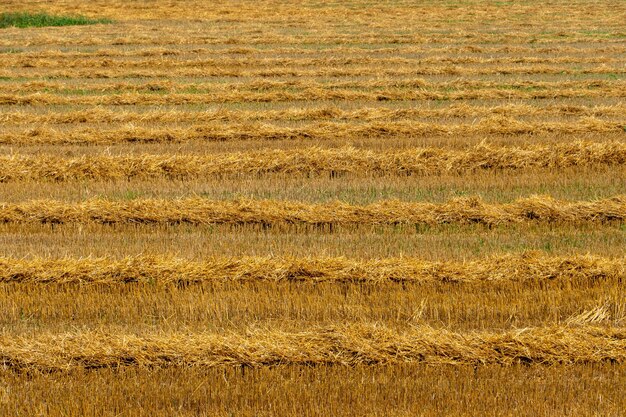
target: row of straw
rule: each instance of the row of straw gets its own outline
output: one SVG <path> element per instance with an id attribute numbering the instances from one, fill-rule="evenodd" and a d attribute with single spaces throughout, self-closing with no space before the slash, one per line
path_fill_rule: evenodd
<path id="1" fill-rule="evenodd" d="M 16 155 L 0 157 L 0 182 L 24 180 L 47 181 L 141 179 L 163 178 L 174 179 L 185 179 L 221 177 L 261 176 L 271 174 L 285 174 L 309 177 L 314 176 L 330 176 L 346 174 L 384 176 L 422 176 L 452 174 L 457 175 L 481 171 L 524 170 L 541 168 L 558 169 L 573 167 L 617 166 L 626 164 L 626 142 L 572 142 L 549 145 L 538 145 L 522 147 L 502 147 L 483 144 L 463 150 L 430 147 L 405 150 L 374 151 L 365 149 L 347 148 L 324 149 L 319 147 L 288 150 L 268 150 L 207 155 L 138 155 L 120 156 L 100 155 L 69 158 L 46 155 Z"/>
<path id="2" fill-rule="evenodd" d="M 296 54 L 300 56 L 321 55 L 355 55 L 359 56 L 377 54 L 398 54 L 396 53 L 431 55 L 454 54 L 520 54 L 527 56 L 558 53 L 572 55 L 588 55 L 588 50 L 580 47 L 560 45 L 558 48 L 554 46 L 496 45 L 440 45 L 436 46 L 408 45 L 400 45 L 393 47 L 382 46 L 375 48 L 363 48 L 347 46 L 339 46 L 322 49 L 311 49 L 276 46 L 269 48 L 244 47 L 240 46 L 219 48 L 205 48 L 194 45 L 188 48 L 182 47 L 160 47 L 136 49 L 124 49 L 99 48 L 95 51 L 74 49 L 66 50 L 52 49 L 32 51 L 13 51 L 13 56 L 21 58 L 61 58 L 65 59 L 78 58 L 113 57 L 168 57 L 188 55 L 192 53 L 198 56 L 212 56 L 265 55 L 272 56 Z M 626 47 L 620 44 L 609 44 L 594 47 L 594 52 L 598 54 L 626 54 Z"/>
<path id="3" fill-rule="evenodd" d="M 540 106 L 528 104 L 506 104 L 495 106 L 472 105 L 465 103 L 453 103 L 445 107 L 420 107 L 404 108 L 368 107 L 351 110 L 347 110 L 334 106 L 327 106 L 299 108 L 252 110 L 236 110 L 222 109 L 199 111 L 191 111 L 167 109 L 132 111 L 99 107 L 91 107 L 86 109 L 44 113 L 27 111 L 20 109 L 0 113 L 0 122 L 6 125 L 25 124 L 125 123 L 176 123 L 189 122 L 194 123 L 268 121 L 291 121 L 330 120 L 355 121 L 386 121 L 402 119 L 429 118 L 482 117 L 497 115 L 522 117 L 545 116 L 560 117 L 569 116 L 606 117 L 626 115 L 626 104 L 604 105 L 592 106 L 568 104 L 556 104 Z"/>
<path id="4" fill-rule="evenodd" d="M 507 255 L 462 262 L 432 262 L 409 257 L 363 260 L 340 258 L 252 257 L 234 258 L 212 258 L 200 261 L 196 261 L 166 256 L 141 256 L 118 259 L 105 258 L 61 259 L 36 258 L 30 259 L 0 258 L 0 282 L 6 283 L 63 284 L 75 283 L 86 284 L 111 284 L 134 283 L 157 284 L 187 283 L 306 282 L 348 283 L 471 284 L 520 283 L 541 284 L 550 281 L 591 285 L 608 281 L 626 281 L 626 258 L 605 258 L 591 255 L 549 256 L 536 253 L 526 253 L 519 255 Z"/>
<path id="5" fill-rule="evenodd" d="M 180 333 L 161 333 L 142 335 L 111 333 L 104 331 L 80 331 L 58 334 L 40 334 L 33 336 L 19 336 L 8 334 L 0 336 L 0 365 L 14 369 L 67 370 L 78 368 L 122 367 L 221 366 L 258 366 L 300 364 L 313 365 L 333 364 L 342 365 L 409 363 L 444 364 L 489 364 L 512 365 L 521 363 L 550 365 L 583 363 L 622 362 L 626 361 L 626 329 L 619 327 L 600 326 L 588 324 L 576 325 L 565 324 L 550 327 L 459 333 L 422 326 L 403 331 L 396 331 L 382 326 L 366 325 L 349 325 L 314 328 L 299 332 L 289 332 L 278 329 L 251 329 L 242 334 Z"/>
<path id="6" fill-rule="evenodd" d="M 8 67 L 49 68 L 98 68 L 112 66 L 119 68 L 147 68 L 158 67 L 162 68 L 201 67 L 229 67 L 242 68 L 284 66 L 288 65 L 302 67 L 346 66 L 358 64 L 383 65 L 431 65 L 435 64 L 448 65 L 475 65 L 530 64 L 623 64 L 624 60 L 610 56 L 595 55 L 579 56 L 551 56 L 547 57 L 531 56 L 506 56 L 496 57 L 474 56 L 446 56 L 410 58 L 405 58 L 394 56 L 335 56 L 311 58 L 277 57 L 251 57 L 247 56 L 207 58 L 207 57 L 183 59 L 179 57 L 171 58 L 149 58 L 137 57 L 131 60 L 124 58 L 115 61 L 112 57 L 89 59 L 90 57 L 71 58 L 57 57 L 53 59 L 33 58 L 24 58 L 18 55 L 8 57 L 0 63 L 0 68 Z"/>
<path id="7" fill-rule="evenodd" d="M 534 81 L 530 80 L 505 82 L 464 79 L 434 82 L 421 78 L 381 78 L 361 80 L 351 80 L 324 82 L 306 79 L 271 80 L 261 78 L 248 80 L 246 82 L 222 83 L 199 82 L 195 83 L 166 81 L 152 82 L 115 82 L 111 83 L 101 82 L 93 82 L 81 83 L 81 91 L 93 90 L 102 93 L 120 92 L 124 91 L 165 92 L 184 92 L 192 88 L 197 92 L 252 91 L 261 91 L 284 88 L 295 89 L 316 88 L 339 89 L 363 89 L 386 88 L 390 87 L 402 89 L 411 88 L 426 89 L 430 91 L 446 91 L 466 89 L 532 89 L 537 90 L 592 89 L 624 86 L 624 82 L 613 80 L 598 79 L 578 81 Z M 75 84 L 61 81 L 29 81 L 0 85 L 0 91 L 18 92 L 37 91 L 44 90 L 48 92 L 71 91 L 76 88 Z"/>
<path id="8" fill-rule="evenodd" d="M 311 45 L 336 46 L 376 46 L 387 45 L 402 46 L 451 44 L 470 47 L 486 45 L 516 46 L 523 45 L 553 46 L 559 48 L 563 46 L 597 44 L 603 45 L 621 43 L 622 27 L 619 13 L 610 13 L 616 20 L 612 22 L 602 15 L 601 19 L 607 27 L 607 32 L 594 35 L 580 33 L 589 29 L 590 8 L 581 8 L 584 12 L 584 22 L 576 24 L 571 22 L 567 27 L 561 26 L 561 31 L 542 35 L 508 20 L 506 30 L 488 33 L 471 26 L 469 30 L 464 30 L 432 34 L 424 33 L 431 29 L 402 34 L 396 33 L 397 20 L 394 13 L 386 23 L 389 30 L 377 30 L 355 36 L 351 33 L 340 33 L 331 24 L 319 28 L 320 9 L 312 6 L 308 11 L 314 13 L 307 18 L 315 20 L 315 34 L 304 37 L 299 34 L 257 33 L 240 33 L 235 37 L 226 38 L 223 32 L 212 33 L 205 30 L 198 30 L 191 24 L 188 30 L 178 27 L 170 33 L 156 33 L 145 27 L 124 28 L 116 33 L 115 46 L 122 47 L 126 45 L 149 46 L 170 46 L 247 45 L 278 45 L 305 48 Z M 43 31 L 21 35 L 30 40 L 29 46 L 60 45 L 111 46 L 111 37 L 83 36 L 68 37 L 64 32 Z M 400 12 L 405 19 L 413 17 L 417 26 L 423 24 L 428 10 L 402 7 Z M 288 19 L 291 24 L 294 16 L 300 16 L 308 8 L 298 7 L 281 16 L 275 8 L 271 13 L 272 25 L 276 24 L 276 19 Z M 258 24 L 261 10 L 256 4 L 247 16 L 238 4 L 239 24 L 246 19 Z M 125 3 L 112 13 L 101 10 L 102 15 L 113 17 L 117 16 L 123 20 L 129 18 L 129 4 Z M 2 39 L 0 46 L 16 46 L 20 34 L 13 34 L 11 38 Z M 358 9 L 352 8 L 337 15 L 325 14 L 340 20 L 343 25 L 346 13 L 356 15 Z M 437 24 L 441 23 L 441 15 L 447 11 L 441 7 L 431 8 L 431 15 L 436 15 Z M 183 10 L 173 5 L 162 17 L 171 18 L 173 12 L 180 16 Z M 11 10 L 23 9 L 21 1 L 16 3 Z M 489 11 L 489 19 L 493 19 L 499 10 Z M 199 18 L 198 9 L 188 17 Z M 152 8 L 148 13 L 150 20 L 155 18 Z M 62 15 L 68 11 L 60 7 L 57 12 Z M 509 7 L 503 19 L 507 20 L 511 12 Z M 549 20 L 550 25 L 555 25 L 552 13 Z M 212 14 L 211 19 L 220 19 L 224 17 Z M 518 30 L 510 33 L 511 25 L 515 25 Z M 566 11 L 570 15 L 576 11 L 570 7 Z M 275 6 L 285 11 L 284 3 Z M 384 19 L 384 13 L 379 13 L 378 19 Z M 231 7 L 225 4 L 223 10 L 227 10 Z M 599 7 L 599 13 L 608 14 Z M 2 6 L 9 7 L 5 5 L 9 0 L 5 0 Z M 47 10 L 52 10 L 51 6 L 47 6 Z M 365 19 L 371 20 L 369 14 Z M 452 18 L 458 18 L 456 13 Z"/>
<path id="9" fill-rule="evenodd" d="M 193 93 L 176 92 L 161 94 L 150 94 L 146 92 L 129 92 L 94 94 L 90 95 L 72 94 L 59 95 L 39 92 L 27 94 L 19 93 L 0 93 L 0 104 L 7 105 L 45 104 L 50 105 L 129 105 L 143 104 L 147 105 L 225 103 L 254 102 L 317 101 L 337 100 L 352 101 L 405 101 L 428 100 L 475 100 L 498 99 L 552 99 L 575 98 L 623 98 L 626 94 L 626 84 L 617 84 L 593 88 L 525 89 L 488 88 L 442 91 L 413 88 L 398 89 L 392 86 L 383 88 L 362 90 L 349 88 L 307 87 L 295 90 L 291 88 L 271 89 L 223 89 Z"/>
<path id="10" fill-rule="evenodd" d="M 623 75 L 626 71 L 622 65 L 590 65 L 582 68 L 551 64 L 523 64 L 473 66 L 449 64 L 445 65 L 415 65 L 382 67 L 373 65 L 307 68 L 295 67 L 241 68 L 209 67 L 157 68 L 74 68 L 64 69 L 35 68 L 28 71 L 28 76 L 38 80 L 44 77 L 59 78 L 83 78 L 87 79 L 134 78 L 202 77 L 345 77 L 388 76 L 401 77 L 435 75 L 475 76 L 480 75 L 531 75 L 536 74 L 567 75 L 579 75 L 600 74 Z M 16 78 L 23 77 L 23 68 L 0 68 L 0 76 Z"/>
<path id="11" fill-rule="evenodd" d="M 41 144 L 109 144 L 135 142 L 148 143 L 176 143 L 195 140 L 211 141 L 246 140 L 322 140 L 341 139 L 345 141 L 369 138 L 389 139 L 399 137 L 413 137 L 490 134 L 510 135 L 531 134 L 547 134 L 616 133 L 620 134 L 625 133 L 624 122 L 587 117 L 567 122 L 550 122 L 524 121 L 501 115 L 495 115 L 473 123 L 429 123 L 414 121 L 404 121 L 376 122 L 357 124 L 348 124 L 341 122 L 322 122 L 296 127 L 287 127 L 258 123 L 212 123 L 196 124 L 185 127 L 144 128 L 132 125 L 106 130 L 91 127 L 74 129 L 70 131 L 59 130 L 48 127 L 39 127 L 17 132 L 8 132 L 0 134 L 0 144 L 24 145 Z M 137 95 L 137 100 L 146 95 Z"/>
<path id="12" fill-rule="evenodd" d="M 367 205 L 353 205 L 341 202 L 313 204 L 273 200 L 210 200 L 199 198 L 190 198 L 173 200 L 141 199 L 126 201 L 115 201 L 103 199 L 92 199 L 76 203 L 48 200 L 36 200 L 20 203 L 0 203 L 0 223 L 86 223 L 121 224 L 145 223 L 158 224 L 230 224 L 234 225 L 255 224 L 268 225 L 295 224 L 320 226 L 325 225 L 383 225 L 406 224 L 410 225 L 475 224 L 493 225 L 528 222 L 557 222 L 561 223 L 604 222 L 610 221 L 623 223 L 626 218 L 626 195 L 601 200 L 572 202 L 553 199 L 548 196 L 534 196 L 502 204 L 489 204 L 475 197 L 454 199 L 444 203 L 406 202 L 395 200 L 385 200 Z"/>

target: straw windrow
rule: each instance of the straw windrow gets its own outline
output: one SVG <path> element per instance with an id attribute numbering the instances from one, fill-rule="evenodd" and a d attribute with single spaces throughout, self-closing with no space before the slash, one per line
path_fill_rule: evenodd
<path id="1" fill-rule="evenodd" d="M 200 66 L 194 67 L 170 68 L 165 67 L 149 68 L 142 67 L 132 68 L 62 68 L 36 68 L 29 72 L 29 76 L 40 78 L 45 76 L 57 78 L 110 79 L 118 78 L 122 79 L 135 78 L 155 79 L 173 77 L 232 77 L 236 78 L 257 77 L 275 78 L 290 77 L 359 77 L 378 76 L 393 77 L 430 76 L 467 76 L 494 75 L 535 75 L 539 74 L 556 75 L 602 75 L 615 74 L 622 75 L 626 73 L 622 64 L 604 65 L 589 64 L 584 67 L 569 67 L 557 64 L 526 64 L 478 65 L 448 64 L 440 65 L 433 64 L 429 65 L 418 65 L 378 66 L 359 65 L 304 68 L 295 66 L 256 68 L 243 68 L 239 67 L 225 68 L 219 66 L 204 68 Z M 19 78 L 23 73 L 23 68 L 0 69 L 0 76 Z M 155 42 L 148 41 L 148 45 L 162 45 L 161 38 Z M 578 90 L 580 94 L 585 95 L 584 90 Z"/>
<path id="2" fill-rule="evenodd" d="M 40 92 L 28 94 L 0 94 L 0 105 L 20 105 L 37 104 L 44 105 L 147 105 L 225 103 L 242 102 L 248 103 L 261 102 L 312 101 L 326 101 L 331 100 L 354 101 L 364 100 L 373 101 L 443 100 L 516 99 L 594 98 L 609 97 L 620 98 L 626 96 L 626 85 L 614 87 L 547 89 L 532 90 L 496 88 L 432 91 L 415 88 L 398 89 L 393 87 L 371 91 L 348 88 L 343 89 L 339 88 L 306 87 L 295 91 L 288 89 L 263 89 L 241 90 L 234 87 L 230 90 L 220 90 L 202 93 L 172 93 L 160 95 L 130 92 L 104 95 L 80 95 L 62 96 Z"/>
<path id="3" fill-rule="evenodd" d="M 300 364 L 313 365 L 334 364 L 341 365 L 411 363 L 444 364 L 494 364 L 509 365 L 517 363 L 566 364 L 596 363 L 605 361 L 622 362 L 626 360 L 626 331 L 622 328 L 583 326 L 559 326 L 502 331 L 459 333 L 425 327 L 416 327 L 401 333 L 384 327 L 360 325 L 346 325 L 291 333 L 275 329 L 251 330 L 244 334 L 194 334 L 170 333 L 141 336 L 115 333 L 95 332 L 79 332 L 64 334 L 46 334 L 35 336 L 0 336 L 0 361 L 5 367 L 21 369 L 66 370 L 77 368 L 124 367 L 219 366 L 255 366 Z"/>
<path id="4" fill-rule="evenodd" d="M 387 200 L 363 206 L 352 205 L 340 202 L 313 204 L 272 200 L 252 200 L 216 201 L 194 198 L 175 200 L 148 199 L 125 201 L 116 201 L 93 199 L 78 203 L 71 203 L 49 200 L 38 200 L 22 203 L 0 205 L 0 223 L 91 223 L 114 224 L 134 223 L 159 224 L 223 224 L 242 225 L 246 224 L 277 225 L 393 225 L 404 224 L 408 225 L 477 224 L 493 225 L 526 222 L 559 222 L 574 223 L 615 221 L 622 222 L 626 219 L 626 196 L 617 196 L 603 200 L 570 202 L 557 200 L 547 196 L 535 196 L 503 204 L 486 204 L 478 198 L 458 198 L 442 204 L 404 202 L 396 200 Z"/>
<path id="5" fill-rule="evenodd" d="M 166 178 L 173 179 L 187 179 L 217 177 L 261 176 L 271 174 L 285 174 L 309 177 L 316 176 L 346 174 L 386 176 L 464 174 L 479 171 L 523 170 L 539 168 L 557 169 L 571 167 L 609 166 L 626 164 L 626 143 L 618 142 L 598 143 L 582 142 L 548 146 L 540 145 L 522 148 L 493 146 L 484 144 L 465 150 L 457 150 L 437 148 L 423 148 L 401 151 L 387 151 L 379 152 L 350 148 L 329 149 L 311 148 L 292 150 L 267 150 L 206 156 L 174 155 L 109 156 L 103 155 L 68 158 L 42 155 L 36 156 L 16 156 L 0 157 L 0 182 L 23 180 L 50 181 L 136 179 Z"/>
<path id="6" fill-rule="evenodd" d="M 106 130 L 86 128 L 65 132 L 43 127 L 20 132 L 11 132 L 0 135 L 0 144 L 26 145 L 43 144 L 86 144 L 149 143 L 178 143 L 195 140 L 212 141 L 259 140 L 327 140 L 331 139 L 352 140 L 371 138 L 390 139 L 396 137 L 413 137 L 486 134 L 500 134 L 504 135 L 523 134 L 538 134 L 617 133 L 624 132 L 623 123 L 618 121 L 610 121 L 594 118 L 582 118 L 575 122 L 526 122 L 499 115 L 484 119 L 475 124 L 460 123 L 453 125 L 412 121 L 376 122 L 353 126 L 335 122 L 324 122 L 302 127 L 285 127 L 256 123 L 232 124 L 215 123 L 198 125 L 182 128 L 174 127 L 153 129 L 133 126 Z M 132 100 L 128 103 L 121 102 L 118 104 L 133 104 Z"/>
<path id="7" fill-rule="evenodd" d="M 561 117 L 565 116 L 594 117 L 620 116 L 626 113 L 626 104 L 587 106 L 583 105 L 561 104 L 540 106 L 527 104 L 509 104 L 494 106 L 472 105 L 465 103 L 452 103 L 447 107 L 409 108 L 394 109 L 383 107 L 366 107 L 354 110 L 346 110 L 336 106 L 323 106 L 308 108 L 290 108 L 278 110 L 234 110 L 222 109 L 202 111 L 178 110 L 180 109 L 128 111 L 124 109 L 97 107 L 59 112 L 51 112 L 43 113 L 26 111 L 22 109 L 3 112 L 0 116 L 0 122 L 7 126 L 25 124 L 58 124 L 79 126 L 86 123 L 145 123 L 156 124 L 189 122 L 195 123 L 270 121 L 303 121 L 326 120 L 359 121 L 387 121 L 404 119 L 482 117 L 498 115 L 532 117 L 546 116 Z M 160 89 L 169 87 L 167 83 L 153 83 L 144 84 L 146 89 Z"/>
<path id="8" fill-rule="evenodd" d="M 464 262 L 432 262 L 411 258 L 396 258 L 365 260 L 357 260 L 342 258 L 288 258 L 268 257 L 214 258 L 203 261 L 192 261 L 180 258 L 151 256 L 130 257 L 118 260 L 105 258 L 93 259 L 22 259 L 0 258 L 0 282 L 8 283 L 61 284 L 79 283 L 84 284 L 112 284 L 135 283 L 163 284 L 178 283 L 318 282 L 341 283 L 346 282 L 380 284 L 393 283 L 438 284 L 454 283 L 459 284 L 538 283 L 557 280 L 572 283 L 579 282 L 590 285 L 611 280 L 620 281 L 626 279 L 626 258 L 611 259 L 594 256 L 571 256 L 553 257 L 529 253 L 522 255 L 510 255 Z"/>

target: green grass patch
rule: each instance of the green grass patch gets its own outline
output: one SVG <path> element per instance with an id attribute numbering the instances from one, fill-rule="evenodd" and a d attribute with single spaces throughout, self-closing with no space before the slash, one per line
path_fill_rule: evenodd
<path id="1" fill-rule="evenodd" d="M 111 23 L 113 20 L 102 18 L 104 19 L 93 19 L 81 16 L 57 16 L 44 13 L 2 13 L 0 16 L 0 28 L 15 27 L 21 28 L 32 27 L 64 26 L 75 25 L 87 25 L 105 23 Z"/>

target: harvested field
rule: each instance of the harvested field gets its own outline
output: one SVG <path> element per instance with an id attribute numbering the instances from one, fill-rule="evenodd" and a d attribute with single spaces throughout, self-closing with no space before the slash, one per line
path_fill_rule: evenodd
<path id="1" fill-rule="evenodd" d="M 626 6 L 623 1 L 433 2 L 330 2 L 226 1 L 208 5 L 198 1 L 6 1 L 0 8 L 0 120 L 0 372 L 0 415 L 249 416 L 436 416 L 443 415 L 622 416 L 626 351 Z"/>

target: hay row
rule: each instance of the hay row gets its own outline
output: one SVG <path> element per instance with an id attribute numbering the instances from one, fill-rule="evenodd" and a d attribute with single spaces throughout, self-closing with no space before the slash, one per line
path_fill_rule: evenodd
<path id="1" fill-rule="evenodd" d="M 482 171 L 525 170 L 541 168 L 560 169 L 570 167 L 589 167 L 626 165 L 626 142 L 573 142 L 548 145 L 538 145 L 521 148 L 515 147 L 499 147 L 483 144 L 464 150 L 433 148 L 422 148 L 399 151 L 375 151 L 351 148 L 325 149 L 316 147 L 291 150 L 268 150 L 197 156 L 193 155 L 86 156 L 71 158 L 45 155 L 29 156 L 16 155 L 0 157 L 0 182 L 21 181 L 34 181 L 119 180 L 163 178 L 180 180 L 204 178 L 255 177 L 276 174 L 308 177 L 317 176 L 332 176 L 348 174 L 367 176 L 403 176 L 460 175 Z"/>
<path id="2" fill-rule="evenodd" d="M 297 35 L 283 35 L 263 30 L 262 34 L 239 33 L 236 37 L 225 36 L 223 32 L 207 33 L 206 29 L 196 31 L 192 25 L 188 31 L 178 25 L 173 33 L 157 33 L 147 30 L 136 30 L 115 32 L 106 27 L 106 36 L 94 36 L 92 27 L 88 36 L 68 36 L 62 29 L 55 33 L 22 33 L 0 39 L 0 47 L 20 47 L 25 44 L 21 39 L 28 39 L 27 45 L 39 47 L 51 45 L 82 46 L 144 46 L 206 46 L 210 45 L 234 47 L 232 45 L 295 46 L 306 47 L 312 45 L 360 47 L 364 46 L 409 45 L 432 45 L 451 44 L 459 46 L 494 45 L 510 45 L 516 47 L 522 45 L 553 46 L 558 47 L 585 44 L 622 45 L 623 25 L 618 19 L 619 24 L 612 28 L 607 25 L 606 21 L 602 23 L 607 32 L 599 36 L 581 35 L 576 32 L 588 30 L 591 24 L 588 19 L 578 30 L 570 25 L 558 35 L 519 31 L 512 33 L 510 25 L 500 33 L 487 33 L 474 29 L 458 31 L 447 34 L 441 33 L 434 35 L 429 33 L 391 34 L 378 30 L 356 36 L 351 34 L 342 34 L 333 29 L 319 28 L 317 34 L 304 37 Z M 180 8 L 173 13 L 180 15 Z M 612 10 L 611 15 L 619 15 Z M 550 21 L 551 28 L 554 22 Z"/>
<path id="3" fill-rule="evenodd" d="M 7 283 L 40 284 L 115 284 L 132 283 L 155 284 L 207 283 L 289 282 L 369 283 L 448 284 L 542 283 L 546 281 L 564 281 L 571 285 L 577 281 L 586 285 L 614 280 L 621 282 L 626 279 L 626 258 L 612 259 L 593 256 L 569 256 L 553 257 L 531 253 L 521 255 L 509 255 L 465 262 L 432 262 L 411 258 L 395 258 L 368 260 L 355 260 L 343 258 L 246 257 L 240 258 L 213 258 L 203 261 L 193 261 L 173 257 L 139 256 L 118 260 L 106 258 L 90 259 L 28 259 L 0 258 L 0 282 Z"/>
<path id="4" fill-rule="evenodd" d="M 477 198 L 462 198 L 439 204 L 404 202 L 396 200 L 386 200 L 368 205 L 354 205 L 338 202 L 315 204 L 270 200 L 251 200 L 215 201 L 198 198 L 174 200 L 142 199 L 127 201 L 113 201 L 101 199 L 93 199 L 77 203 L 69 203 L 51 200 L 37 200 L 21 203 L 0 203 L 0 223 L 44 223 L 161 224 L 223 224 L 242 225 L 247 224 L 276 225 L 286 224 L 301 225 L 379 225 L 412 224 L 416 225 L 465 224 L 475 223 L 489 225 L 526 222 L 566 222 L 570 223 L 615 221 L 622 222 L 626 219 L 626 195 L 601 200 L 569 202 L 557 200 L 547 196 L 535 196 L 503 204 L 488 204 Z"/>
<path id="5" fill-rule="evenodd" d="M 507 46 L 493 45 L 472 45 L 460 46 L 454 45 L 428 46 L 408 45 L 405 44 L 393 47 L 366 48 L 343 46 L 337 46 L 320 49 L 308 49 L 293 47 L 257 48 L 240 46 L 236 47 L 210 48 L 200 47 L 196 45 L 188 47 L 169 48 L 165 47 L 145 48 L 138 50 L 110 49 L 111 45 L 94 51 L 58 50 L 50 49 L 38 51 L 23 51 L 17 50 L 12 53 L 14 57 L 39 59 L 46 58 L 56 58 L 69 59 L 73 58 L 118 57 L 156 57 L 193 55 L 198 56 L 226 56 L 230 55 L 263 56 L 272 56 L 294 54 L 301 56 L 322 55 L 342 55 L 371 56 L 375 54 L 426 54 L 430 55 L 453 54 L 508 54 L 512 56 L 519 54 L 525 57 L 546 54 L 564 54 L 588 56 L 589 51 L 581 47 L 569 46 L 529 47 L 522 45 L 511 45 Z M 626 47 L 618 44 L 593 47 L 595 54 L 626 54 Z"/>
<path id="6" fill-rule="evenodd" d="M 341 120 L 346 121 L 396 121 L 402 119 L 425 118 L 483 117 L 492 116 L 524 117 L 545 116 L 560 117 L 575 116 L 598 117 L 620 116 L 626 113 L 626 104 L 588 106 L 582 105 L 559 104 L 540 106 L 525 104 L 506 104 L 494 106 L 484 106 L 461 103 L 454 103 L 442 108 L 419 108 L 393 109 L 382 107 L 367 107 L 354 110 L 347 110 L 334 106 L 325 106 L 313 108 L 293 108 L 278 110 L 234 110 L 222 109 L 202 111 L 164 110 L 129 111 L 120 109 L 113 110 L 101 107 L 91 107 L 86 109 L 44 113 L 28 112 L 22 109 L 3 112 L 0 116 L 0 121 L 4 126 L 22 124 L 70 124 L 93 123 L 172 123 L 193 122 L 198 123 L 221 122 L 283 121 Z"/>
<path id="7" fill-rule="evenodd" d="M 377 66 L 440 65 L 495 65 L 518 64 L 612 64 L 623 65 L 623 59 L 595 55 L 586 57 L 576 56 L 541 57 L 523 56 L 484 57 L 476 56 L 450 56 L 409 58 L 361 56 L 355 57 L 332 57 L 309 58 L 279 57 L 228 57 L 184 59 L 176 58 L 170 59 L 163 57 L 156 58 L 114 59 L 109 57 L 89 59 L 85 57 L 65 59 L 61 57 L 44 59 L 36 58 L 25 58 L 18 56 L 10 56 L 0 62 L 0 68 L 92 68 L 113 67 L 126 69 L 151 68 L 169 69 L 194 67 L 221 68 L 259 68 L 288 66 L 301 68 L 314 67 L 330 67 L 360 65 L 367 64 Z"/>
<path id="8" fill-rule="evenodd" d="M 624 133 L 624 122 L 603 120 L 595 118 L 583 118 L 570 122 L 529 122 L 496 115 L 474 123 L 443 124 L 412 121 L 371 122 L 360 124 L 349 124 L 338 122 L 322 122 L 293 128 L 252 122 L 239 124 L 209 123 L 192 125 L 184 128 L 178 127 L 149 128 L 130 126 L 106 130 L 89 127 L 63 131 L 47 127 L 40 127 L 20 132 L 7 132 L 0 135 L 0 144 L 21 145 L 46 144 L 112 144 L 130 142 L 139 143 L 177 143 L 196 140 L 211 141 L 274 140 L 327 140 L 340 138 L 344 141 L 368 138 L 379 138 L 439 136 L 486 134 L 515 135 L 524 134 L 575 134 L 596 132 L 601 133 Z"/>
<path id="9" fill-rule="evenodd" d="M 530 75 L 537 74 L 570 75 L 601 74 L 624 75 L 626 71 L 623 66 L 593 65 L 581 68 L 542 64 L 524 65 L 504 65 L 475 67 L 451 64 L 446 66 L 436 65 L 422 65 L 386 67 L 373 66 L 335 67 L 324 67 L 309 69 L 295 67 L 247 68 L 204 68 L 200 66 L 174 69 L 144 68 L 127 69 L 107 68 L 39 69 L 28 69 L 26 76 L 33 79 L 50 78 L 82 78 L 86 79 L 113 78 L 159 78 L 182 77 L 322 77 L 401 76 L 405 77 L 431 75 L 457 75 L 462 76 L 485 75 Z M 22 79 L 26 75 L 23 68 L 6 68 L 0 71 L 0 77 L 18 78 Z"/>
<path id="10" fill-rule="evenodd" d="M 404 363 L 469 365 L 498 364 L 508 366 L 521 363 L 543 365 L 610 362 L 624 362 L 626 358 L 626 330 L 622 328 L 590 325 L 572 326 L 568 325 L 510 330 L 457 333 L 425 326 L 415 327 L 405 331 L 396 331 L 382 326 L 364 325 L 345 325 L 324 328 L 320 327 L 298 332 L 288 332 L 277 329 L 250 329 L 245 334 L 177 333 L 162 333 L 143 335 L 109 333 L 105 331 L 78 331 L 70 333 L 29 336 L 18 336 L 7 334 L 0 336 L 0 363 L 9 369 L 68 370 L 82 368 L 120 367 L 221 366 L 316 365 L 334 364 L 347 366 Z"/>
<path id="11" fill-rule="evenodd" d="M 28 105 L 35 104 L 58 105 L 156 105 L 258 102 L 317 101 L 323 100 L 366 101 L 464 100 L 495 99 L 547 99 L 570 98 L 617 98 L 626 97 L 626 84 L 588 89 L 563 89 L 529 90 L 488 88 L 477 90 L 432 91 L 417 89 L 382 89 L 374 91 L 357 91 L 349 89 L 315 88 L 306 88 L 301 91 L 275 90 L 264 91 L 250 90 L 222 90 L 209 93 L 179 93 L 151 94 L 134 92 L 88 95 L 58 95 L 47 93 L 13 94 L 0 94 L 0 105 Z"/>
<path id="12" fill-rule="evenodd" d="M 151 93 L 155 92 L 184 94 L 192 90 L 196 94 L 203 93 L 222 94 L 226 92 L 268 92 L 272 90 L 288 89 L 292 92 L 296 89 L 350 89 L 362 90 L 388 88 L 401 89 L 419 89 L 431 92 L 458 93 L 468 90 L 499 90 L 514 91 L 518 90 L 527 91 L 549 90 L 558 92 L 562 90 L 599 89 L 624 89 L 626 82 L 607 80 L 560 81 L 524 81 L 503 83 L 494 81 L 460 80 L 433 82 L 418 78 L 380 78 L 367 80 L 320 82 L 313 79 L 301 80 L 270 80 L 259 78 L 243 82 L 225 83 L 214 83 L 200 82 L 196 83 L 163 81 L 153 82 L 117 82 L 113 83 L 91 82 L 81 83 L 81 89 L 76 89 L 76 84 L 56 81 L 31 81 L 0 84 L 0 91 L 17 93 L 45 91 L 47 93 L 61 93 L 69 96 L 73 90 L 79 95 L 130 92 Z"/>

